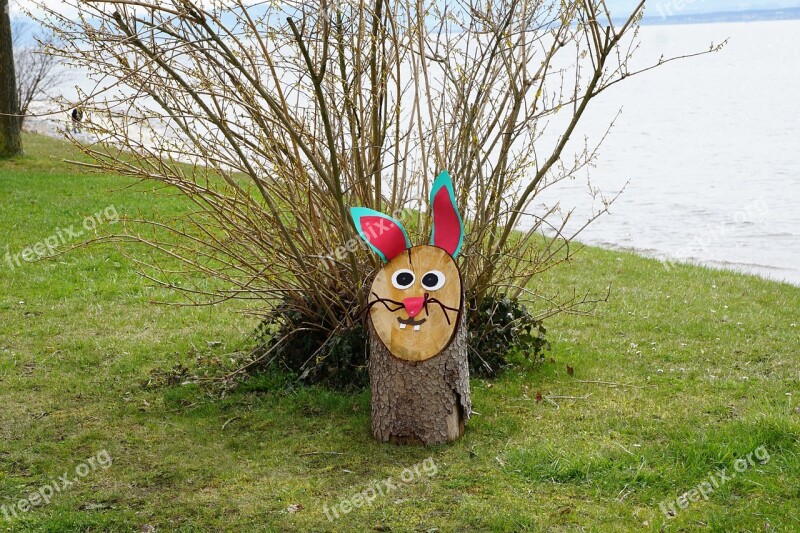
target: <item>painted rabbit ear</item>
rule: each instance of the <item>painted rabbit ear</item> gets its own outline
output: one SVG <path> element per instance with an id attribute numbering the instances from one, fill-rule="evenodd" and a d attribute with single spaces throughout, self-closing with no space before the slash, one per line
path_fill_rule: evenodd
<path id="1" fill-rule="evenodd" d="M 355 207 L 350 209 L 351 216 L 361 238 L 387 263 L 401 253 L 410 248 L 411 244 L 405 229 L 400 222 L 384 214 L 374 210 L 362 207 Z"/>
<path id="2" fill-rule="evenodd" d="M 430 244 L 444 249 L 455 259 L 459 253 L 463 242 L 464 230 L 463 222 L 458 211 L 451 178 L 446 170 L 441 172 L 434 182 L 430 194 L 430 203 L 433 213 L 433 224 Z"/>

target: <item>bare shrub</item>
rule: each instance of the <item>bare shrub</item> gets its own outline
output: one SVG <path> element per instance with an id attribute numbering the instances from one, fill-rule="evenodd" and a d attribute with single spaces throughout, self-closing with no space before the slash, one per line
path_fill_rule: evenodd
<path id="1" fill-rule="evenodd" d="M 466 215 L 468 234 L 459 260 L 465 284 L 478 307 L 484 299 L 520 298 L 533 303 L 537 320 L 561 311 L 581 312 L 598 298 L 585 295 L 536 294 L 528 284 L 538 274 L 570 258 L 576 233 L 567 234 L 556 207 L 534 208 L 538 193 L 578 174 L 596 159 L 597 146 L 566 147 L 591 100 L 603 91 L 634 74 L 627 65 L 636 46 L 644 2 L 618 20 L 601 1 L 463 0 L 448 2 L 310 0 L 302 2 L 67 0 L 82 16 L 70 19 L 43 5 L 50 27 L 60 35 L 57 53 L 98 81 L 98 89 L 77 101 L 87 112 L 86 127 L 100 143 L 75 142 L 96 161 L 91 168 L 160 182 L 183 193 L 196 207 L 177 220 L 131 220 L 127 234 L 108 238 L 145 243 L 170 260 L 141 263 L 148 277 L 185 292 L 195 304 L 253 298 L 265 314 L 278 306 L 298 319 L 274 344 L 311 330 L 326 339 L 305 365 L 323 356 L 326 341 L 359 326 L 365 283 L 378 264 L 375 256 L 362 250 L 347 212 L 348 206 L 364 206 L 401 216 L 415 243 L 430 231 L 426 208 L 429 182 L 445 168 L 456 180 L 460 211 Z M 545 129 L 555 142 L 544 142 Z"/>

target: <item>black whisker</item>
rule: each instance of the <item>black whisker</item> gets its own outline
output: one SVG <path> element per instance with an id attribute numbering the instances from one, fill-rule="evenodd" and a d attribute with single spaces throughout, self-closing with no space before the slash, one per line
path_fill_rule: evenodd
<path id="1" fill-rule="evenodd" d="M 372 292 L 372 296 L 374 296 L 375 300 L 369 302 L 365 307 L 359 314 L 360 315 L 364 314 L 371 309 L 371 307 L 377 303 L 380 303 L 384 305 L 388 311 L 392 312 L 396 312 L 404 307 L 403 303 L 386 298 L 379 297 L 376 293 Z M 389 303 L 393 304 L 398 307 L 392 308 L 387 304 Z"/>
<path id="2" fill-rule="evenodd" d="M 374 292 L 371 293 L 375 299 L 371 301 L 359 312 L 359 316 L 370 310 L 372 306 L 379 303 L 384 305 L 387 310 L 393 313 L 399 311 L 405 307 L 403 303 L 387 298 L 380 297 Z M 428 293 L 425 294 L 424 308 L 427 316 L 431 313 L 428 308 L 429 303 L 438 305 L 442 309 L 448 324 L 451 325 L 451 321 L 448 314 L 448 310 L 457 313 L 460 309 L 447 306 L 437 299 L 429 297 Z M 396 307 L 390 307 L 391 304 Z"/>
<path id="3" fill-rule="evenodd" d="M 428 314 L 427 303 L 433 303 L 439 305 L 442 309 L 448 324 L 448 325 L 452 325 L 447 311 L 459 312 L 459 309 L 446 306 L 442 302 L 435 298 L 426 298 L 425 307 L 426 305 L 426 314 Z"/>

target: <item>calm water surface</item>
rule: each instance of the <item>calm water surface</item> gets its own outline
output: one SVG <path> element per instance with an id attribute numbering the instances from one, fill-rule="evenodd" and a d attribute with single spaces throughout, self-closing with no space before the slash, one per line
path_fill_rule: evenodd
<path id="1" fill-rule="evenodd" d="M 730 37 L 729 44 L 719 53 L 672 63 L 617 85 L 599 97 L 577 138 L 596 138 L 621 107 L 623 111 L 602 149 L 597 167 L 591 170 L 591 183 L 611 196 L 628 181 L 628 187 L 607 214 L 582 233 L 580 240 L 592 245 L 633 250 L 669 261 L 688 261 L 744 271 L 800 285 L 800 21 L 642 27 L 643 45 L 634 62 L 641 65 L 656 60 L 663 53 L 667 56 L 697 51 Z M 585 180 L 576 179 L 548 192 L 546 199 L 560 201 L 562 208 L 575 207 L 576 224 L 585 219 L 593 205 Z"/>

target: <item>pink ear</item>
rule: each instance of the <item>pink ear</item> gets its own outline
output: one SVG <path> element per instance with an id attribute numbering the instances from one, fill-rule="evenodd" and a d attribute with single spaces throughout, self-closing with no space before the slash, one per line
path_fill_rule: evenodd
<path id="1" fill-rule="evenodd" d="M 443 171 L 433 183 L 430 201 L 433 213 L 433 225 L 431 239 L 431 244 L 445 250 L 454 258 L 458 255 L 463 241 L 463 224 L 456 207 L 456 202 L 451 179 L 447 171 Z"/>
<path id="2" fill-rule="evenodd" d="M 355 226 L 363 240 L 375 251 L 376 251 L 384 262 L 388 262 L 401 253 L 411 247 L 411 245 L 404 228 L 399 222 L 388 216 L 374 210 L 360 207 L 350 209 Z"/>

